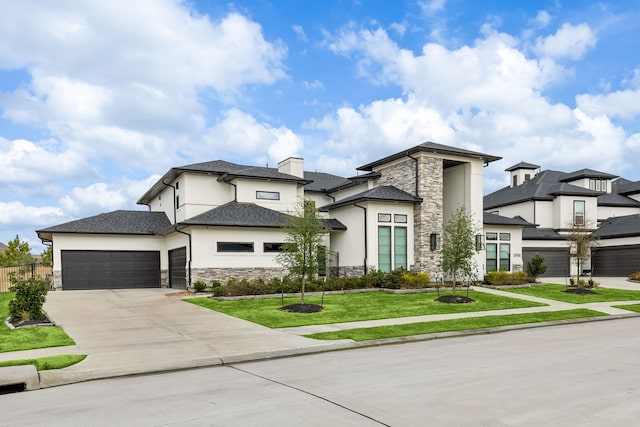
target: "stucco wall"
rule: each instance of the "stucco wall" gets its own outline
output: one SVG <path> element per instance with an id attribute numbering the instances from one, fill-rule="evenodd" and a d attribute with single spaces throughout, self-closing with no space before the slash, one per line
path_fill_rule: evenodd
<path id="1" fill-rule="evenodd" d="M 266 208 L 282 212 L 293 212 L 299 203 L 303 198 L 303 193 L 302 186 L 294 182 L 286 182 L 259 180 L 237 179 L 233 181 L 237 186 L 237 202 L 254 203 Z M 280 196 L 279 200 L 256 199 L 256 191 L 278 192 Z"/>
<path id="2" fill-rule="evenodd" d="M 509 243 L 511 246 L 510 250 L 511 256 L 510 264 L 511 271 L 524 271 L 525 266 L 524 265 L 522 254 L 523 243 L 522 238 L 522 227 L 491 225 L 485 225 L 483 230 L 485 238 L 484 245 L 491 243 Z M 486 234 L 492 232 L 498 233 L 498 239 L 499 237 L 499 233 L 510 233 L 510 241 L 503 241 L 499 240 L 493 241 L 486 240 Z M 479 270 L 486 274 L 486 251 L 482 250 L 483 258 L 478 262 Z"/>

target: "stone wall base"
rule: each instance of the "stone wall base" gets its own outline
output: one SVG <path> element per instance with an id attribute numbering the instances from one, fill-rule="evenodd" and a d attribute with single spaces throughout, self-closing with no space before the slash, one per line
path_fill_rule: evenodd
<path id="1" fill-rule="evenodd" d="M 360 277 L 365 275 L 365 271 L 364 266 L 360 265 L 358 266 L 350 266 L 330 267 L 329 269 L 330 277 Z M 367 272 L 371 272 L 377 268 L 373 265 L 369 265 L 367 268 Z"/>
<path id="2" fill-rule="evenodd" d="M 283 268 L 207 268 L 203 269 L 192 269 L 192 284 L 198 281 L 206 283 L 208 287 L 214 281 L 218 281 L 224 285 L 230 279 L 240 280 L 244 279 L 249 280 L 255 280 L 260 279 L 269 280 L 275 278 L 281 278 L 287 274 L 287 270 Z"/>

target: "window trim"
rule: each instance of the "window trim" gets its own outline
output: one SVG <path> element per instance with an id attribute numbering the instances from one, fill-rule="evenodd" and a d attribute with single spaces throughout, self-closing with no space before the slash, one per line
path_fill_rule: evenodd
<path id="1" fill-rule="evenodd" d="M 280 199 L 280 192 L 274 191 L 273 191 L 256 190 L 256 199 L 259 200 L 266 200 L 279 201 Z M 276 196 L 274 197 L 268 197 L 270 196 Z"/>
<path id="2" fill-rule="evenodd" d="M 255 246 L 254 242 L 239 242 L 221 241 L 217 241 L 216 244 L 216 251 L 219 253 L 255 253 Z M 221 248 L 221 245 L 239 245 L 238 249 L 233 249 L 229 248 L 227 249 Z M 242 245 L 246 245 L 246 250 L 242 248 Z"/>
<path id="3" fill-rule="evenodd" d="M 406 224 L 408 223 L 408 215 L 404 214 L 394 214 L 393 218 L 395 223 Z"/>
<path id="4" fill-rule="evenodd" d="M 392 215 L 389 213 L 379 213 L 377 214 L 378 222 L 388 223 L 391 223 L 392 219 Z"/>
<path id="5" fill-rule="evenodd" d="M 280 242 L 263 242 L 263 253 L 279 253 L 283 252 L 284 248 L 284 243 Z M 272 246 L 270 247 L 272 248 L 267 248 L 268 245 Z"/>
<path id="6" fill-rule="evenodd" d="M 573 203 L 573 225 L 576 226 L 584 226 L 586 223 L 586 202 L 583 200 L 574 200 Z M 578 215 L 578 212 L 577 207 L 581 205 L 582 206 L 582 210 L 581 215 Z M 581 221 L 579 221 L 579 218 L 581 218 Z"/>

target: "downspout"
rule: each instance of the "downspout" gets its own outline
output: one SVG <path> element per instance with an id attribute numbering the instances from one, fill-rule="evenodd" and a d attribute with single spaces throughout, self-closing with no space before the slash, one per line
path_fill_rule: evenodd
<path id="1" fill-rule="evenodd" d="M 234 187 L 234 202 L 237 202 L 237 185 L 232 183 L 230 180 L 227 180 L 227 174 L 226 173 L 219 178 L 218 177 L 218 181 L 227 183 L 228 184 Z"/>
<path id="2" fill-rule="evenodd" d="M 192 287 L 192 268 L 191 270 L 192 262 L 192 238 L 191 234 L 182 231 L 178 229 L 178 225 L 175 225 L 174 230 L 177 232 L 188 236 L 189 244 L 188 243 L 189 249 L 188 274 L 188 288 L 191 289 Z"/>
<path id="3" fill-rule="evenodd" d="M 327 190 L 325 189 L 321 189 L 320 191 L 326 196 L 332 199 L 332 203 L 335 203 L 335 197 L 329 194 Z"/>
<path id="4" fill-rule="evenodd" d="M 177 212 L 176 199 L 176 189 L 173 185 L 165 183 L 163 178 L 163 180 L 159 181 L 164 185 L 173 189 L 173 197 L 172 201 L 173 205 L 173 223 L 175 224 L 177 221 L 177 217 L 176 210 Z"/>
<path id="5" fill-rule="evenodd" d="M 411 155 L 407 150 L 406 154 L 410 159 L 414 160 L 415 164 L 415 196 L 419 198 L 419 171 L 418 164 L 419 160 Z"/>
<path id="6" fill-rule="evenodd" d="M 363 209 L 364 213 L 364 274 L 365 276 L 368 272 L 367 266 L 368 256 L 368 240 L 367 233 L 368 235 L 367 218 L 367 208 L 359 205 L 356 203 L 352 204 L 356 207 Z"/>

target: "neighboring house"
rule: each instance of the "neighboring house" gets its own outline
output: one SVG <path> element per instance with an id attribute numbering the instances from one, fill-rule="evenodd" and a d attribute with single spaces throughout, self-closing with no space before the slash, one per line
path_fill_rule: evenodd
<path id="1" fill-rule="evenodd" d="M 444 224 L 458 206 L 464 206 L 478 223 L 483 218 L 482 187 L 483 167 L 500 157 L 427 142 L 360 167 L 361 175 L 345 178 L 325 173 L 304 171 L 302 158 L 289 158 L 279 163 L 277 168 L 240 165 L 220 160 L 171 168 L 137 202 L 149 207 L 149 211 L 114 211 L 38 230 L 40 240 L 53 243 L 54 287 L 65 289 L 81 289 L 170 286 L 176 288 L 190 288 L 195 281 L 225 280 L 229 278 L 280 277 L 286 273 L 275 260 L 285 236 L 282 230 L 288 214 L 303 200 L 311 200 L 324 215 L 325 226 L 331 231 L 324 240 L 329 256 L 329 272 L 342 275 L 361 275 L 373 269 L 388 271 L 399 268 L 430 272 L 434 277 L 443 276 L 439 269 L 441 238 Z M 491 228 L 502 234 L 511 233 L 510 266 L 520 270 L 520 231 L 525 221 L 492 216 Z M 483 250 L 476 255 L 480 276 L 485 272 L 485 254 Z"/>
<path id="2" fill-rule="evenodd" d="M 563 276 L 576 273 L 577 266 L 571 262 L 567 235 L 575 226 L 591 230 L 597 242 L 591 261 L 584 266 L 584 270 L 590 270 L 597 276 L 614 276 L 627 275 L 640 269 L 640 181 L 634 182 L 610 174 L 589 169 L 584 169 L 569 173 L 551 170 L 536 171 L 540 166 L 522 162 L 507 169 L 510 174 L 510 185 L 484 197 L 484 212 L 519 218 L 536 225 L 523 229 L 523 262 L 524 266 L 537 252 L 544 256 L 547 267 L 546 276 Z"/>
<path id="3" fill-rule="evenodd" d="M 1 242 L 0 243 L 0 253 L 4 253 L 8 248 L 9 247 L 5 244 Z"/>

